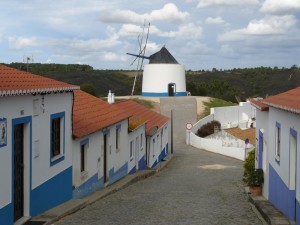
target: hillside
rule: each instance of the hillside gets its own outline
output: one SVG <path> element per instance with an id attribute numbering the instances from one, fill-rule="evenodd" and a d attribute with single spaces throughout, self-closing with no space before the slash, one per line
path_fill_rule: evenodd
<path id="1" fill-rule="evenodd" d="M 186 71 L 187 87 L 187 91 L 190 91 L 192 95 L 207 96 L 214 97 L 234 102 L 236 101 L 235 95 L 243 100 L 249 97 L 264 97 L 268 95 L 273 95 L 300 86 L 300 72 L 298 67 L 295 65 L 290 68 L 276 68 L 264 67 L 226 70 L 198 71 Z M 118 96 L 130 95 L 133 83 L 135 72 L 124 70 L 94 70 L 90 65 L 67 64 L 46 64 L 34 63 L 29 65 L 29 72 L 73 84 L 81 86 L 85 84 L 90 84 L 95 90 L 97 96 L 106 96 L 110 89 Z M 5 65 L 26 71 L 26 64 L 22 63 L 13 63 Z M 141 79 L 138 79 L 136 87 L 135 95 L 141 94 Z"/>

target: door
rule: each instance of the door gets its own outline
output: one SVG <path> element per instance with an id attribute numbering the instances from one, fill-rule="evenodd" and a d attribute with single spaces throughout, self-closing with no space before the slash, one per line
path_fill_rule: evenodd
<path id="1" fill-rule="evenodd" d="M 106 183 L 108 181 L 107 176 L 107 134 L 104 134 L 104 169 L 103 173 L 104 179 L 104 183 Z"/>
<path id="2" fill-rule="evenodd" d="M 258 159 L 258 168 L 261 169 L 262 169 L 263 155 L 263 134 L 260 130 L 259 133 L 259 144 Z"/>
<path id="3" fill-rule="evenodd" d="M 289 171 L 290 169 L 290 190 L 296 190 L 296 170 L 297 166 L 296 157 L 297 157 L 296 155 L 297 141 L 295 132 L 291 132 L 290 137 L 290 166 Z M 296 211 L 296 196 L 295 196 L 293 204 L 294 204 L 294 214 L 293 216 L 295 221 Z"/>
<path id="4" fill-rule="evenodd" d="M 136 170 L 140 169 L 139 168 L 139 153 L 140 149 L 139 144 L 139 137 L 140 136 L 136 137 L 135 150 L 135 160 Z"/>
<path id="5" fill-rule="evenodd" d="M 24 168 L 23 164 L 24 160 L 24 154 L 23 156 L 24 146 L 23 141 L 24 137 L 23 124 L 18 124 L 14 126 L 14 221 L 16 221 L 24 216 Z"/>
<path id="6" fill-rule="evenodd" d="M 169 84 L 168 85 L 168 90 L 169 96 L 174 96 L 175 88 L 175 84 L 171 83 Z"/>

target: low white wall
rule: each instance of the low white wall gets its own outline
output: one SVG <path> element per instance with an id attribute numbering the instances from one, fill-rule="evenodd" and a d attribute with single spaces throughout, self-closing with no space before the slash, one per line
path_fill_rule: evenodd
<path id="1" fill-rule="evenodd" d="M 221 154 L 227 156 L 238 159 L 244 161 L 246 154 L 250 149 L 245 149 L 245 147 L 227 147 L 222 145 L 222 140 L 211 139 L 198 137 L 198 136 L 191 132 L 190 133 L 186 135 L 189 135 L 189 143 L 194 147 L 205 150 L 215 153 Z"/>
<path id="2" fill-rule="evenodd" d="M 211 114 L 207 116 L 200 120 L 195 124 L 193 126 L 192 131 L 193 133 L 197 133 L 198 129 L 205 124 L 214 120 L 214 114 Z"/>

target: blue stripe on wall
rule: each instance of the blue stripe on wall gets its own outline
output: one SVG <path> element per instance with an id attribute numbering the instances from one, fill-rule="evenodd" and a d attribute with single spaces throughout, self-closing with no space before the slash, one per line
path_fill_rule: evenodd
<path id="1" fill-rule="evenodd" d="M 128 169 L 128 164 L 127 162 L 116 172 L 114 172 L 114 168 L 112 168 L 109 172 L 109 184 L 111 184 L 117 181 L 127 175 Z"/>
<path id="2" fill-rule="evenodd" d="M 136 166 L 134 166 L 129 172 L 129 174 L 134 174 L 136 171 Z"/>
<path id="3" fill-rule="evenodd" d="M 13 204 L 11 203 L 6 206 L 0 209 L 0 224 L 7 225 L 12 225 L 14 224 L 13 217 L 13 213 L 14 209 L 13 208 Z"/>
<path id="4" fill-rule="evenodd" d="M 94 192 L 104 187 L 104 178 L 98 179 L 98 174 L 96 174 L 93 176 L 85 182 L 78 187 L 73 190 L 73 198 L 81 198 Z"/>
<path id="5" fill-rule="evenodd" d="M 298 200 L 296 202 L 296 225 L 300 225 L 300 204 Z"/>
<path id="6" fill-rule="evenodd" d="M 72 166 L 63 171 L 59 174 L 32 190 L 30 194 L 30 215 L 35 216 L 47 210 L 65 202 L 72 198 Z"/>
<path id="7" fill-rule="evenodd" d="M 142 96 L 155 97 L 165 97 L 169 96 L 169 93 L 167 92 L 158 93 L 150 92 L 142 92 Z M 185 92 L 178 92 L 174 93 L 175 98 L 177 96 L 187 96 L 187 93 Z"/>
<path id="8" fill-rule="evenodd" d="M 146 163 L 145 156 L 144 156 L 139 160 L 138 165 L 139 163 L 139 170 L 146 170 Z"/>
<path id="9" fill-rule="evenodd" d="M 289 190 L 289 189 L 285 184 L 272 166 L 273 165 L 269 164 L 269 199 L 272 204 L 273 204 L 289 218 L 289 219 L 294 220 L 295 216 L 295 202 L 296 194 L 295 190 Z"/>

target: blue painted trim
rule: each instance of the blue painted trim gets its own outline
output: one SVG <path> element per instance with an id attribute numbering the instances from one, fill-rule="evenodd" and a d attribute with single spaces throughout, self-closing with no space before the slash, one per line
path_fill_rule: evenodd
<path id="1" fill-rule="evenodd" d="M 98 179 L 98 174 L 96 174 L 94 175 L 78 187 L 77 187 L 74 189 L 72 194 L 73 198 L 81 198 L 90 194 L 104 187 L 104 178 Z"/>
<path id="2" fill-rule="evenodd" d="M 70 167 L 45 182 L 31 191 L 30 198 L 31 207 L 30 208 L 30 215 L 35 216 L 46 211 L 47 210 L 65 202 L 72 198 L 72 167 Z"/>
<path id="3" fill-rule="evenodd" d="M 151 97 L 168 97 L 169 95 L 169 93 L 167 92 L 156 93 L 150 92 L 142 92 L 142 96 Z M 187 96 L 187 92 L 175 92 L 173 97 L 180 96 Z"/>
<path id="4" fill-rule="evenodd" d="M 155 168 L 158 163 L 158 161 L 156 160 L 151 167 L 151 169 Z"/>
<path id="5" fill-rule="evenodd" d="M 113 167 L 110 171 L 109 169 L 109 184 L 111 184 L 119 180 L 127 175 L 128 171 L 128 163 L 127 162 L 116 172 L 115 173 L 114 169 Z"/>
<path id="6" fill-rule="evenodd" d="M 51 114 L 50 117 L 50 167 L 51 167 L 57 164 L 65 159 L 65 112 L 58 112 L 60 113 Z M 63 131 L 62 149 L 60 149 L 61 155 L 62 156 L 54 160 L 52 158 L 52 124 L 52 120 L 59 118 L 63 119 L 63 128 L 62 133 Z"/>
<path id="7" fill-rule="evenodd" d="M 139 170 L 146 170 L 146 159 L 145 155 L 139 160 L 138 165 Z"/>
<path id="8" fill-rule="evenodd" d="M 132 174 L 136 173 L 136 166 L 134 166 L 129 172 L 129 174 Z"/>
<path id="9" fill-rule="evenodd" d="M 300 204 L 298 200 L 296 200 L 296 219 L 295 217 L 296 221 L 296 225 L 300 225 Z"/>
<path id="10" fill-rule="evenodd" d="M 120 129 L 121 128 L 121 124 L 117 124 L 119 125 L 116 125 L 116 129 Z"/>
<path id="11" fill-rule="evenodd" d="M 29 171 L 30 169 L 29 185 L 29 189 L 32 190 L 32 147 L 32 116 L 25 116 L 27 117 L 23 117 L 12 119 L 12 150 L 11 148 L 12 156 L 12 163 L 11 161 L 12 169 L 12 182 L 11 186 L 12 192 L 12 198 L 11 196 L 12 202 L 12 209 L 11 216 L 12 214 L 12 219 L 13 221 L 14 214 L 13 209 L 14 211 L 14 126 L 18 124 L 24 124 L 29 123 L 30 134 L 29 135 L 29 149 L 30 155 L 29 162 L 30 166 Z M 27 194 L 29 194 L 29 199 L 31 196 L 31 192 Z M 31 203 L 30 201 L 30 206 L 29 206 L 31 209 Z"/>
<path id="12" fill-rule="evenodd" d="M 105 136 L 106 135 L 110 134 L 110 129 L 106 128 L 102 130 L 102 132 Z"/>
<path id="13" fill-rule="evenodd" d="M 89 138 L 85 139 L 81 141 L 80 142 L 80 146 L 84 145 L 88 145 L 89 143 L 89 139 L 87 139 Z"/>
<path id="14" fill-rule="evenodd" d="M 290 134 L 296 138 L 297 138 L 297 131 L 292 128 L 290 128 Z"/>
<path id="15" fill-rule="evenodd" d="M 7 225 L 12 225 L 14 224 L 13 217 L 14 219 L 13 211 L 14 213 L 14 208 L 13 203 L 11 203 L 7 205 L 0 209 L 0 224 Z"/>
<path id="16" fill-rule="evenodd" d="M 4 125 L 2 126 L 4 127 L 0 127 L 1 130 L 2 128 L 1 132 L 2 130 L 1 135 L 4 137 L 1 137 L 0 142 L 0 148 L 3 147 L 5 147 L 7 144 L 7 131 L 8 129 L 7 124 L 7 120 L 6 118 L 2 118 L 2 120 L 0 117 L 0 124 Z"/>
<path id="17" fill-rule="evenodd" d="M 295 217 L 295 207 L 296 191 L 294 190 L 290 190 L 277 173 L 275 169 L 273 168 L 271 164 L 269 164 L 269 201 L 276 207 L 286 215 L 289 219 L 293 220 Z"/>

